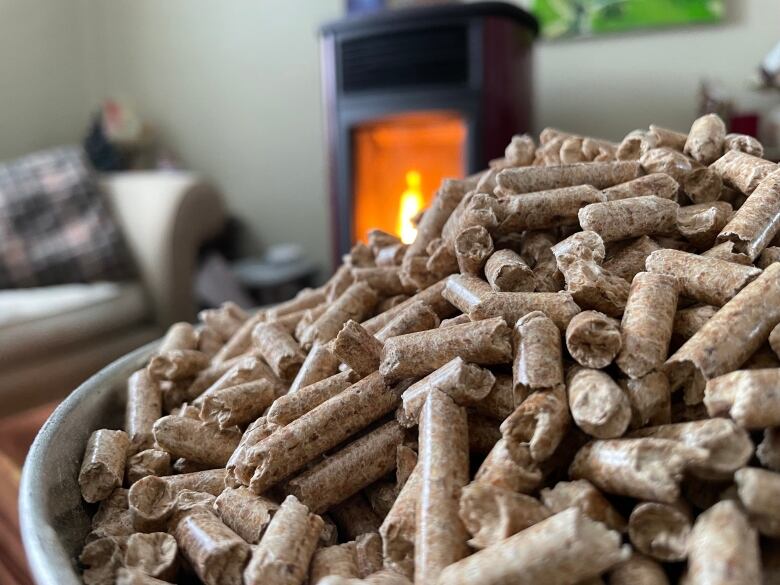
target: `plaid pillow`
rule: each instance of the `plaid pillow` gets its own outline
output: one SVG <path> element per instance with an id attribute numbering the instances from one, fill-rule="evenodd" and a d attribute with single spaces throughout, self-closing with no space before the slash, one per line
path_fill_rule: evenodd
<path id="1" fill-rule="evenodd" d="M 119 228 L 115 222 L 79 147 L 70 146 L 46 150 L 0 165 L 0 289 L 42 286 L 103 280 L 123 280 L 134 275 L 133 263 Z"/>

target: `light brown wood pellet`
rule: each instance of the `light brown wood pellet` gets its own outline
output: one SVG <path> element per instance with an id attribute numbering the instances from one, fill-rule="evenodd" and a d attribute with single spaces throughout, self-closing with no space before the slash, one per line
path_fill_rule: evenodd
<path id="1" fill-rule="evenodd" d="M 682 185 L 690 173 L 697 167 L 697 163 L 693 159 L 678 151 L 668 147 L 656 147 L 648 150 L 641 155 L 639 161 L 643 170 L 647 173 L 651 174 L 662 173 L 671 176 L 678 184 Z"/>
<path id="2" fill-rule="evenodd" d="M 561 330 L 565 330 L 572 317 L 581 311 L 569 292 L 536 292 L 532 293 L 516 292 L 491 292 L 483 296 L 469 298 L 469 303 L 465 305 L 460 304 L 460 300 L 453 292 L 456 285 L 471 277 L 460 275 L 449 277 L 444 294 L 455 306 L 467 313 L 472 321 L 478 321 L 496 318 L 503 318 L 509 326 L 513 326 L 518 319 L 524 315 L 533 311 L 541 311 L 551 318 Z"/>
<path id="3" fill-rule="evenodd" d="M 516 585 L 535 585 L 541 583 L 576 583 L 597 575 L 629 557 L 628 548 L 621 548 L 619 535 L 600 524 L 592 521 L 576 509 L 569 509 L 544 520 L 517 534 L 484 549 L 445 569 L 439 581 L 440 585 L 470 585 L 477 579 L 483 585 L 498 585 L 512 582 Z"/>
<path id="4" fill-rule="evenodd" d="M 666 562 L 681 561 L 687 557 L 688 541 L 692 524 L 691 513 L 684 504 L 666 504 L 654 502 L 645 502 L 636 506 L 631 513 L 628 522 L 628 532 L 632 545 L 642 553 L 658 560 Z"/>
<path id="5" fill-rule="evenodd" d="M 250 560 L 244 571 L 244 584 L 249 585 L 301 585 L 304 581 L 324 522 L 319 516 L 309 513 L 308 509 L 290 494 L 283 502 L 267 529 L 257 548 L 252 552 Z"/>
<path id="6" fill-rule="evenodd" d="M 262 379 L 220 389 L 206 396 L 201 405 L 200 417 L 207 422 L 217 423 L 221 429 L 225 430 L 238 425 L 245 425 L 259 418 L 263 413 L 274 401 L 281 387 L 267 379 Z"/>
<path id="7" fill-rule="evenodd" d="M 631 409 L 628 397 L 610 375 L 600 370 L 578 367 L 571 370 L 567 378 L 567 390 L 569 406 L 574 423 L 587 434 L 600 439 L 607 439 L 621 436 L 628 427 L 631 417 Z"/>
<path id="8" fill-rule="evenodd" d="M 296 376 L 290 385 L 287 394 L 291 394 L 302 388 L 330 377 L 338 372 L 339 360 L 333 354 L 330 345 L 315 344 L 308 353 Z"/>
<path id="9" fill-rule="evenodd" d="M 730 221 L 723 228 L 717 238 L 718 242 L 727 241 L 735 242 L 734 251 L 748 255 L 754 261 L 770 243 L 780 229 L 780 170 L 776 170 L 762 180 L 745 202 L 734 214 Z"/>
<path id="10" fill-rule="evenodd" d="M 498 222 L 497 214 L 498 204 L 494 195 L 485 193 L 469 192 L 464 197 L 448 219 L 442 230 L 442 240 L 450 245 L 457 240 L 460 233 L 472 227 L 480 227 L 490 230 L 494 229 Z M 429 252 L 430 246 L 435 240 L 429 244 Z"/>
<path id="11" fill-rule="evenodd" d="M 721 177 L 714 169 L 707 167 L 693 169 L 685 178 L 683 182 L 683 189 L 694 204 L 702 204 L 708 202 L 714 202 L 721 196 L 723 185 L 723 181 Z"/>
<path id="12" fill-rule="evenodd" d="M 614 508 L 602 493 L 586 480 L 581 479 L 568 482 L 564 481 L 558 482 L 554 488 L 545 488 L 541 490 L 541 499 L 545 506 L 553 513 L 558 513 L 575 506 L 584 514 L 595 521 L 603 523 L 612 530 L 620 532 L 625 532 L 627 525 L 626 521 Z"/>
<path id="13" fill-rule="evenodd" d="M 753 453 L 754 447 L 748 433 L 733 422 L 722 418 L 716 418 L 647 427 L 632 432 L 631 436 L 660 438 L 677 440 L 689 446 L 706 449 L 708 453 L 707 457 L 690 465 L 688 469 L 691 474 L 710 480 L 721 480 L 730 478 L 735 471 L 747 464 Z"/>
<path id="14" fill-rule="evenodd" d="M 176 507 L 176 492 L 170 485 L 163 480 L 154 476 L 148 476 L 134 483 L 131 487 L 128 494 L 128 506 L 133 526 L 137 531 L 148 532 L 162 531 L 166 530 L 168 520 L 174 512 Z"/>
<path id="15" fill-rule="evenodd" d="M 229 387 L 260 379 L 267 379 L 282 384 L 261 356 L 251 352 L 226 363 L 215 372 L 215 379 L 211 384 L 199 389 L 199 393 L 195 395 L 190 394 L 188 398 L 194 406 L 200 407 L 204 399 L 213 393 L 223 388 Z M 192 386 L 188 392 L 195 391 Z M 193 383 L 193 387 L 197 384 Z"/>
<path id="16" fill-rule="evenodd" d="M 497 177 L 498 188 L 504 193 L 528 193 L 557 188 L 581 185 L 591 185 L 598 189 L 602 189 L 626 182 L 639 176 L 641 172 L 639 164 L 632 161 L 618 161 L 598 163 L 584 163 L 545 167 L 528 167 L 509 169 L 500 172 Z"/>
<path id="17" fill-rule="evenodd" d="M 720 158 L 712 164 L 711 168 L 720 175 L 725 185 L 737 190 L 745 195 L 750 195 L 763 180 L 778 168 L 776 164 L 753 155 L 734 150 L 729 150 Z"/>
<path id="18" fill-rule="evenodd" d="M 679 186 L 676 180 L 666 173 L 652 173 L 608 188 L 603 191 L 607 201 L 612 201 L 622 199 L 652 195 L 668 199 L 673 199 L 677 194 Z"/>
<path id="19" fill-rule="evenodd" d="M 349 287 L 337 300 L 327 307 L 324 313 L 309 326 L 302 334 L 300 341 L 304 349 L 309 349 L 314 342 L 325 343 L 335 338 L 344 323 L 351 319 L 360 322 L 368 316 L 378 301 L 377 292 L 365 282 L 356 282 Z"/>
<path id="20" fill-rule="evenodd" d="M 758 157 L 762 157 L 764 153 L 764 149 L 763 146 L 755 137 L 744 134 L 734 133 L 728 133 L 724 139 L 724 151 L 734 150 L 746 153 Z"/>
<path id="21" fill-rule="evenodd" d="M 330 508 L 329 514 L 332 518 L 338 530 L 338 535 L 342 541 L 354 540 L 363 534 L 375 532 L 379 530 L 382 520 L 374 511 L 367 499 L 361 492 Z"/>
<path id="22" fill-rule="evenodd" d="M 173 536 L 163 532 L 144 534 L 137 533 L 130 536 L 125 545 L 124 565 L 129 569 L 135 569 L 151 577 L 168 581 L 176 575 L 178 569 L 177 544 Z"/>
<path id="23" fill-rule="evenodd" d="M 755 584 L 761 581 L 757 532 L 749 525 L 747 517 L 733 501 L 720 501 L 697 518 L 689 539 L 689 554 L 687 583 L 691 585 L 742 585 Z"/>
<path id="24" fill-rule="evenodd" d="M 704 398 L 704 403 L 710 416 L 729 416 L 742 427 L 748 429 L 761 429 L 780 425 L 780 404 L 777 400 L 780 392 L 780 368 L 773 369 L 739 370 L 716 377 L 707 382 Z"/>
<path id="25" fill-rule="evenodd" d="M 352 371 L 345 371 L 306 386 L 295 392 L 290 393 L 277 399 L 271 406 L 267 415 L 269 421 L 281 425 L 287 424 L 300 417 L 341 392 L 357 381 L 357 375 Z"/>
<path id="26" fill-rule="evenodd" d="M 577 212 L 586 205 L 604 200 L 604 195 L 591 185 L 581 185 L 552 190 L 502 197 L 499 201 L 502 207 L 502 214 L 505 218 L 497 229 L 497 233 L 504 235 L 508 233 L 529 229 L 534 230 L 552 228 L 561 225 L 575 225 L 577 221 Z"/>
<path id="27" fill-rule="evenodd" d="M 570 475 L 575 478 L 587 479 L 605 492 L 637 498 L 672 503 L 679 497 L 679 486 L 685 470 L 698 462 L 703 462 L 709 454 L 706 450 L 694 447 L 689 447 L 669 439 L 643 438 L 639 439 L 615 439 L 590 442 L 578 452 L 570 468 Z"/>
<path id="28" fill-rule="evenodd" d="M 477 403 L 484 399 L 491 391 L 495 382 L 495 376 L 488 370 L 475 365 L 466 363 L 463 359 L 457 357 L 452 360 L 405 390 L 402 396 L 403 406 L 398 412 L 398 417 L 402 424 L 409 426 L 416 426 L 423 405 L 429 392 L 435 389 L 446 394 L 461 406 L 469 406 Z"/>
<path id="29" fill-rule="evenodd" d="M 305 355 L 292 336 L 277 324 L 273 323 L 259 323 L 252 332 L 252 339 L 260 354 L 271 367 L 279 378 L 289 381 L 294 378 L 305 359 Z"/>
<path id="30" fill-rule="evenodd" d="M 391 382 L 406 378 L 425 376 L 457 356 L 467 361 L 482 365 L 510 363 L 512 354 L 511 332 L 505 320 L 498 317 L 450 327 L 392 337 L 385 341 L 382 352 L 379 372 L 385 379 Z"/>
<path id="31" fill-rule="evenodd" d="M 147 369 L 149 377 L 153 380 L 164 380 L 175 381 L 190 378 L 194 376 L 200 371 L 208 366 L 209 362 L 209 356 L 202 352 L 195 350 L 172 350 L 156 355 L 151 359 Z"/>
<path id="32" fill-rule="evenodd" d="M 119 568 L 116 574 L 116 580 L 115 585 L 163 585 L 168 582 L 150 576 L 137 569 Z"/>
<path id="33" fill-rule="evenodd" d="M 540 485 L 542 478 L 542 473 L 532 456 L 528 445 L 517 441 L 509 437 L 504 437 L 498 441 L 483 462 L 475 476 L 474 481 L 523 493 L 531 493 Z"/>
<path id="34" fill-rule="evenodd" d="M 647 272 L 640 272 L 633 279 L 621 324 L 622 340 L 621 349 L 615 360 L 618 367 L 631 378 L 640 378 L 661 366 L 668 356 L 668 349 L 672 334 L 673 324 L 677 305 L 678 289 L 677 280 L 672 276 Z"/>
<path id="35" fill-rule="evenodd" d="M 566 330 L 566 346 L 570 355 L 582 366 L 599 369 L 608 366 L 618 354 L 622 346 L 620 322 L 597 311 L 583 311 L 572 318 Z"/>
<path id="36" fill-rule="evenodd" d="M 723 148 L 723 144 L 726 134 L 726 128 L 722 119 L 715 114 L 708 114 L 695 120 L 689 131 L 684 147 L 684 152 L 702 164 L 707 165 L 713 162 L 722 154 Z"/>
<path id="37" fill-rule="evenodd" d="M 468 553 L 466 543 L 467 535 L 458 512 L 458 504 L 462 488 L 468 482 L 468 451 L 466 414 L 462 407 L 458 407 L 450 397 L 437 390 L 431 390 L 428 394 L 420 416 L 420 451 L 418 464 L 421 468 L 420 492 L 416 517 L 415 540 L 415 583 L 423 585 L 437 583 L 442 570 Z"/>
<path id="38" fill-rule="evenodd" d="M 391 472 L 395 468 L 396 458 L 396 448 L 403 441 L 404 431 L 396 422 L 392 421 L 348 444 L 321 462 L 314 465 L 286 483 L 286 490 L 295 496 L 313 512 L 322 513 Z"/>
<path id="39" fill-rule="evenodd" d="M 360 376 L 364 377 L 377 370 L 379 366 L 382 343 L 369 333 L 357 322 L 350 320 L 344 326 L 338 334 L 333 344 L 333 352 L 335 356 L 350 367 Z"/>
<path id="40" fill-rule="evenodd" d="M 669 580 L 660 563 L 642 555 L 634 552 L 628 560 L 617 565 L 610 571 L 608 585 L 669 585 Z"/>
<path id="41" fill-rule="evenodd" d="M 162 416 L 162 397 L 159 385 L 150 378 L 146 369 L 141 369 L 134 373 L 128 380 L 127 393 L 127 402 L 125 418 L 125 429 L 129 439 L 132 450 L 137 451 L 147 449 L 153 446 L 154 440 L 152 430 L 155 421 Z"/>
<path id="42" fill-rule="evenodd" d="M 601 203 L 593 203 L 582 208 L 578 213 L 580 224 L 583 229 L 594 231 L 606 242 L 657 234 L 666 235 L 676 232 L 677 213 L 679 206 L 676 202 L 654 196 L 644 196 Z"/>
<path id="43" fill-rule="evenodd" d="M 561 334 L 553 321 L 540 311 L 534 311 L 520 318 L 515 324 L 513 337 L 515 352 L 513 363 L 513 388 L 515 395 L 515 404 L 519 405 L 531 391 L 555 387 L 564 383 Z"/>
<path id="44" fill-rule="evenodd" d="M 183 490 L 190 490 L 215 495 L 219 495 L 224 488 L 226 473 L 226 469 L 215 469 L 172 475 L 161 477 L 159 479 L 170 486 L 175 494 Z"/>
<path id="45" fill-rule="evenodd" d="M 667 360 L 665 368 L 674 389 L 684 387 L 686 403 L 695 404 L 701 402 L 704 396 L 704 385 L 708 380 L 734 370 L 744 363 L 767 338 L 772 329 L 780 322 L 780 304 L 776 301 L 780 293 L 780 264 L 773 264 L 746 286 L 729 301 Z"/>
<path id="46" fill-rule="evenodd" d="M 117 572 L 123 564 L 123 556 L 120 542 L 116 539 L 107 537 L 95 540 L 86 544 L 82 550 L 78 560 L 84 566 L 83 578 L 86 585 L 110 585 L 114 582 Z"/>
<path id="47" fill-rule="evenodd" d="M 314 553 L 309 570 L 309 579 L 311 584 L 319 584 L 321 580 L 330 575 L 345 577 L 359 577 L 359 570 L 357 564 L 356 557 L 355 542 L 347 542 L 347 543 L 321 548 Z"/>
<path id="48" fill-rule="evenodd" d="M 644 137 L 650 148 L 663 147 L 668 147 L 680 151 L 684 149 L 688 136 L 687 134 L 653 124 L 649 124 L 649 130 Z"/>
<path id="49" fill-rule="evenodd" d="M 571 418 L 563 385 L 559 385 L 554 387 L 535 391 L 522 401 L 517 407 L 501 424 L 502 435 L 515 442 L 528 444 L 529 452 L 535 462 L 541 462 L 547 460 L 554 452 L 568 431 Z"/>
<path id="50" fill-rule="evenodd" d="M 102 429 L 92 433 L 89 439 L 79 474 L 78 480 L 82 495 L 87 502 L 94 503 L 104 499 L 110 495 L 116 487 L 121 487 L 124 476 L 126 458 L 130 442 L 127 435 L 124 431 L 115 431 Z"/>
<path id="51" fill-rule="evenodd" d="M 204 422 L 187 417 L 170 415 L 161 418 L 154 424 L 154 437 L 158 445 L 175 457 L 181 457 L 216 468 L 225 466 L 231 455 L 237 447 L 242 434 L 234 428 L 222 430 L 217 424 Z"/>
<path id="52" fill-rule="evenodd" d="M 717 313 L 718 308 L 710 305 L 698 305 L 678 310 L 675 316 L 673 327 L 673 334 L 684 340 L 688 339 L 694 335 L 708 321 Z"/>
<path id="53" fill-rule="evenodd" d="M 389 388 L 383 381 L 378 372 L 365 378 L 278 430 L 256 445 L 248 450 L 247 456 L 257 466 L 249 487 L 259 494 L 299 470 L 318 456 L 395 408 L 400 402 L 401 388 Z M 341 421 L 339 425 L 329 424 L 336 416 Z"/>
<path id="54" fill-rule="evenodd" d="M 258 543 L 273 514 L 278 510 L 279 505 L 273 501 L 253 493 L 244 485 L 233 489 L 227 488 L 216 498 L 214 509 L 224 523 L 250 544 Z"/>
<path id="55" fill-rule="evenodd" d="M 618 381 L 621 386 L 627 394 L 631 408 L 631 421 L 628 428 L 635 429 L 651 425 L 667 424 L 671 422 L 671 392 L 667 376 L 659 371 L 653 371 L 639 378 L 625 378 Z"/>
<path id="56" fill-rule="evenodd" d="M 534 273 L 525 261 L 514 251 L 507 249 L 495 251 L 488 259 L 485 266 L 485 275 L 493 290 L 503 292 L 525 292 L 533 291 L 535 287 Z"/>
<path id="57" fill-rule="evenodd" d="M 621 142 L 618 147 L 616 153 L 617 160 L 623 161 L 638 160 L 641 154 L 641 148 L 643 140 L 646 134 L 646 130 L 636 129 L 628 133 Z"/>
<path id="58" fill-rule="evenodd" d="M 162 476 L 168 474 L 170 470 L 171 461 L 169 452 L 158 449 L 147 449 L 128 457 L 126 467 L 126 473 L 127 481 L 131 484 L 148 475 Z"/>
<path id="59" fill-rule="evenodd" d="M 414 300 L 410 298 L 411 304 L 401 303 L 405 305 L 404 310 L 400 312 L 383 326 L 377 330 L 375 336 L 381 343 L 391 337 L 436 328 L 440 322 L 439 317 L 432 307 L 423 300 Z M 445 283 L 442 282 L 441 289 Z"/>
<path id="60" fill-rule="evenodd" d="M 470 546 L 480 549 L 485 548 L 502 540 L 550 516 L 551 512 L 535 498 L 498 487 L 477 483 L 472 483 L 462 489 L 459 508 L 460 517 L 472 537 L 469 541 Z"/>
<path id="61" fill-rule="evenodd" d="M 382 537 L 383 545 L 383 553 L 385 566 L 412 578 L 414 574 L 414 559 L 416 512 L 420 494 L 422 478 L 422 466 L 418 463 L 401 490 L 391 509 L 382 523 L 379 532 Z"/>

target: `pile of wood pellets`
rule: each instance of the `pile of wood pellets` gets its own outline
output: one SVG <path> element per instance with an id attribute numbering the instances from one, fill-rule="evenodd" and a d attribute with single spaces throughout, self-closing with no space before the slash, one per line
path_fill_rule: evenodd
<path id="1" fill-rule="evenodd" d="M 170 582 L 215 585 L 563 585 L 760 584 L 780 580 L 780 492 L 780 170 L 752 137 L 727 133 L 722 119 L 710 114 L 696 120 L 687 135 L 656 126 L 632 132 L 619 144 L 546 128 L 536 142 L 528 135 L 517 136 L 488 170 L 462 180 L 444 180 L 430 206 L 416 219 L 417 237 L 410 245 L 377 230 L 352 249 L 328 283 L 250 315 L 231 303 L 201 313 L 201 325 L 174 324 L 147 365 L 128 378 L 125 430 L 97 430 L 89 438 L 78 482 L 85 500 L 97 506 L 79 561 L 86 585 L 150 585 Z"/>

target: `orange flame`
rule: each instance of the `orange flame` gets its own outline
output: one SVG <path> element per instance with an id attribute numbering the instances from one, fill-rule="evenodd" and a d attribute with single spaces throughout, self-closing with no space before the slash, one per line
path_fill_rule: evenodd
<path id="1" fill-rule="evenodd" d="M 409 244 L 413 242 L 417 234 L 417 230 L 412 221 L 424 205 L 424 199 L 421 190 L 421 176 L 419 172 L 415 170 L 409 170 L 405 175 L 407 187 L 401 196 L 397 223 L 396 232 L 404 244 Z"/>

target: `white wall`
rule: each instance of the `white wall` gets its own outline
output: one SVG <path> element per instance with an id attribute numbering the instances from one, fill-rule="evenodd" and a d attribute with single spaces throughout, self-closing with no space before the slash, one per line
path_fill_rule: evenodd
<path id="1" fill-rule="evenodd" d="M 301 242 L 310 256 L 326 267 L 330 262 L 329 225 L 326 203 L 326 175 L 319 85 L 318 24 L 340 15 L 342 0 L 293 1 L 267 0 L 93 0 L 90 18 L 93 32 L 93 95 L 96 100 L 108 95 L 128 98 L 145 118 L 158 127 L 166 144 L 173 148 L 187 166 L 203 172 L 219 186 L 227 198 L 231 211 L 251 228 L 251 241 L 245 242 L 247 249 L 258 250 L 264 245 L 281 242 Z"/>
<path id="2" fill-rule="evenodd" d="M 0 160 L 16 157 L 40 148 L 79 140 L 87 127 L 90 105 L 86 100 L 85 69 L 82 40 L 80 0 L 0 0 Z"/>
<path id="3" fill-rule="evenodd" d="M 548 125 L 616 140 L 632 129 L 654 123 L 686 131 L 696 114 L 699 84 L 703 77 L 718 80 L 737 97 L 737 103 L 777 99 L 776 95 L 749 95 L 749 78 L 757 69 L 762 59 L 780 39 L 780 2 L 776 0 L 730 0 L 727 4 L 727 17 L 722 24 L 608 35 L 595 38 L 542 42 L 537 45 L 535 65 L 536 115 L 538 129 Z"/>

